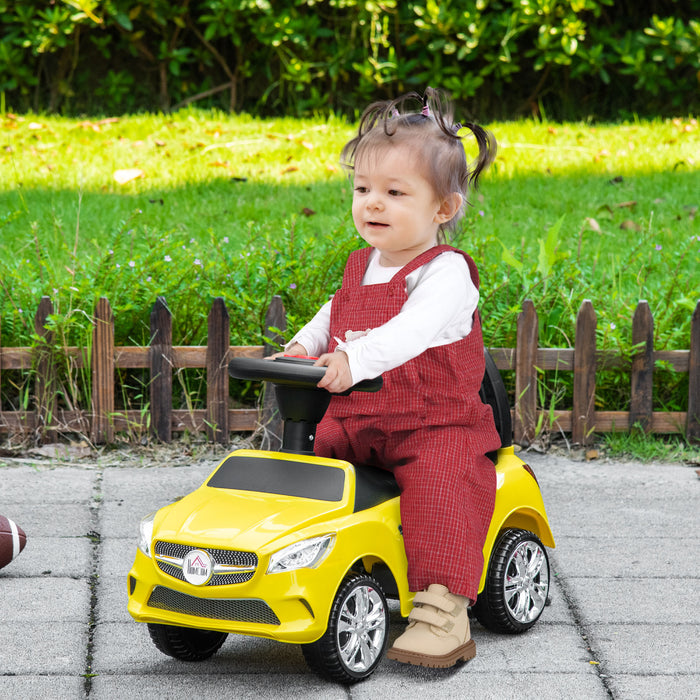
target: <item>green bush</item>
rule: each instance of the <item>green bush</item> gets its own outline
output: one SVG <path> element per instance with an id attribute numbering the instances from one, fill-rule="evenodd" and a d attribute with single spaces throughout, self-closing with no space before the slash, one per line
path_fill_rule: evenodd
<path id="1" fill-rule="evenodd" d="M 5 108 L 70 113 L 119 113 L 137 110 L 167 110 L 190 101 L 202 101 L 203 106 L 270 114 L 353 113 L 370 99 L 432 84 L 448 89 L 464 108 L 467 103 L 481 119 L 493 120 L 533 114 L 559 119 L 610 118 L 634 115 L 688 115 L 700 107 L 700 1 L 636 3 L 607 0 L 458 0 L 410 2 L 359 0 L 192 0 L 176 4 L 167 0 L 58 0 L 48 4 L 0 0 L 0 92 Z"/>

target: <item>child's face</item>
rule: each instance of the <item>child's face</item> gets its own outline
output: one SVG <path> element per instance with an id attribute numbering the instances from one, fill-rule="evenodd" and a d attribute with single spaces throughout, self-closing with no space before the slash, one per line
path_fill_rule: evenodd
<path id="1" fill-rule="evenodd" d="M 423 176 L 420 164 L 414 154 L 406 145 L 390 146 L 379 153 L 372 153 L 356 160 L 354 168 L 354 191 L 352 211 L 355 226 L 363 239 L 381 252 L 380 263 L 389 266 L 402 266 L 426 250 L 436 245 L 439 224 L 451 218 L 445 210 L 445 202 L 439 201 L 430 182 Z"/>

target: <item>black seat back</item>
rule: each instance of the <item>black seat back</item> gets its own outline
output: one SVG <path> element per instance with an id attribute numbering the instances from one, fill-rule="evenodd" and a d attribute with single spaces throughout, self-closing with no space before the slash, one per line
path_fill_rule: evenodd
<path id="1" fill-rule="evenodd" d="M 501 439 L 501 447 L 508 447 L 512 445 L 512 428 L 511 413 L 506 390 L 502 378 L 493 359 L 485 347 L 484 351 L 485 359 L 485 371 L 480 390 L 480 396 L 483 402 L 491 406 L 497 430 Z"/>

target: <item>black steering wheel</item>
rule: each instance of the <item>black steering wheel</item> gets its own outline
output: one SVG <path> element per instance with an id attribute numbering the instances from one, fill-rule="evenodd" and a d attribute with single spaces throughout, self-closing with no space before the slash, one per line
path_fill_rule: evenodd
<path id="1" fill-rule="evenodd" d="M 326 367 L 314 367 L 314 359 L 291 356 L 282 356 L 273 360 L 241 357 L 233 358 L 229 363 L 229 374 L 234 378 L 259 381 L 267 381 L 277 385 L 289 386 L 312 389 L 316 389 L 318 382 L 325 376 Z M 364 380 L 351 387 L 345 394 L 355 391 L 372 392 L 380 391 L 383 384 L 382 376 L 372 379 Z"/>

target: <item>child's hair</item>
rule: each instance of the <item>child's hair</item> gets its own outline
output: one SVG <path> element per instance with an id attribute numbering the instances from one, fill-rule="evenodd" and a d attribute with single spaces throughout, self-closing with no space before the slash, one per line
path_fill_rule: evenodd
<path id="1" fill-rule="evenodd" d="M 432 184 L 438 198 L 443 199 L 456 191 L 462 195 L 462 206 L 453 218 L 439 227 L 438 237 L 440 242 L 446 242 L 446 231 L 453 231 L 464 212 L 469 186 L 477 189 L 479 176 L 494 160 L 497 148 L 495 139 L 489 131 L 473 123 L 458 124 L 454 122 L 452 103 L 442 91 L 428 87 L 423 97 L 413 92 L 392 100 L 374 102 L 367 107 L 361 117 L 357 135 L 346 144 L 341 153 L 341 164 L 349 170 L 354 170 L 355 163 L 371 150 L 384 149 L 392 145 L 409 144 L 416 152 L 416 156 L 430 169 L 426 177 Z M 477 159 L 468 165 L 462 139 L 457 133 L 463 126 L 469 129 L 476 139 L 479 150 Z M 419 111 L 405 109 L 410 102 L 419 102 Z"/>

